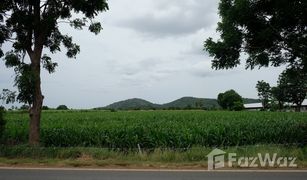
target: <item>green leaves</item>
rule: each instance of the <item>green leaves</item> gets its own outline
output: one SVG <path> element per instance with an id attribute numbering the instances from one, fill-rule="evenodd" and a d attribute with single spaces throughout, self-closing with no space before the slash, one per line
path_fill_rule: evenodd
<path id="1" fill-rule="evenodd" d="M 278 86 L 282 88 L 283 89 L 286 100 L 290 102 L 299 106 L 300 106 L 306 97 L 307 93 L 307 73 L 300 67 L 291 67 L 293 68 L 289 68 L 282 72 L 282 73 L 279 78 L 278 82 Z M 299 107 L 296 109 L 299 110 Z"/>
<path id="2" fill-rule="evenodd" d="M 262 102 L 263 108 L 266 109 L 269 107 L 269 99 L 271 95 L 271 89 L 270 84 L 265 82 L 265 81 L 261 80 L 263 81 L 258 81 L 256 86 L 256 90 L 257 88 L 259 98 Z"/>
<path id="3" fill-rule="evenodd" d="M 82 30 L 83 26 L 86 26 L 86 21 L 87 23 L 86 18 L 80 19 L 81 18 L 77 18 L 71 21 L 70 22 L 70 26 L 74 27 L 76 29 Z"/>
<path id="4" fill-rule="evenodd" d="M 243 100 L 241 96 L 235 91 L 231 89 L 223 93 L 218 94 L 218 98 L 217 99 L 219 104 L 223 109 L 239 111 L 239 110 L 243 110 L 244 108 L 243 104 Z"/>
<path id="5" fill-rule="evenodd" d="M 89 27 L 90 32 L 96 33 L 95 34 L 95 35 L 99 34 L 102 29 L 101 23 L 97 22 L 96 23 L 92 23 Z"/>
<path id="6" fill-rule="evenodd" d="M 119 150 L 136 149 L 138 144 L 145 149 L 162 148 L 184 150 L 194 146 L 200 147 L 204 146 L 209 147 L 263 144 L 301 144 L 305 142 L 307 118 L 305 113 L 247 112 L 229 112 L 191 111 L 121 111 L 116 112 L 98 111 L 44 111 L 41 130 L 42 134 L 41 141 L 43 145 L 55 147 L 98 147 L 115 149 Z M 23 140 L 19 143 L 24 143 L 28 136 L 27 132 L 28 118 L 26 114 L 10 112 L 6 115 L 8 122 L 8 128 L 4 135 L 8 141 L 15 142 L 18 140 Z"/>
<path id="7" fill-rule="evenodd" d="M 54 73 L 55 71 L 56 66 L 59 66 L 57 65 L 59 64 L 55 63 L 52 62 L 50 57 L 45 54 L 44 54 L 42 58 L 42 60 L 43 68 L 44 68 L 50 73 Z"/>
<path id="8" fill-rule="evenodd" d="M 76 56 L 80 51 L 80 46 L 72 42 L 72 37 L 65 35 L 67 36 L 62 36 L 62 40 L 63 44 L 67 49 L 67 54 L 66 52 L 67 57 L 72 58 L 76 58 Z"/>
<path id="9" fill-rule="evenodd" d="M 38 79 L 37 78 L 32 70 L 30 65 L 22 63 L 18 68 L 16 71 L 17 74 L 15 80 L 15 85 L 17 88 L 19 93 L 17 97 L 17 99 L 19 102 L 23 102 L 28 104 L 32 104 L 34 99 L 35 91 L 35 83 Z"/>
<path id="10" fill-rule="evenodd" d="M 11 91 L 8 89 L 3 89 L 1 94 L 0 95 L 0 100 L 4 101 L 6 104 L 14 103 L 16 99 L 16 92 L 12 91 Z M 1 108 L 0 106 L 0 110 L 1 112 Z"/>
<path id="11" fill-rule="evenodd" d="M 21 59 L 20 55 L 17 53 L 13 53 L 15 52 L 11 51 L 7 53 L 5 57 L 5 63 L 6 67 L 10 68 L 12 67 L 19 66 L 21 63 L 20 59 Z"/>
<path id="12" fill-rule="evenodd" d="M 265 67 L 270 65 L 277 66 L 284 64 L 291 66 L 298 64 L 306 69 L 307 59 L 307 35 L 307 23 L 306 19 L 307 15 L 307 1 L 295 0 L 290 1 L 284 0 L 257 1 L 245 0 L 220 0 L 219 9 L 221 20 L 218 24 L 217 31 L 221 34 L 219 39 L 214 41 L 209 37 L 205 42 L 204 47 L 213 58 L 212 67 L 216 69 L 226 69 L 236 67 L 240 62 L 240 53 L 246 53 L 248 56 L 246 60 L 246 68 Z"/>

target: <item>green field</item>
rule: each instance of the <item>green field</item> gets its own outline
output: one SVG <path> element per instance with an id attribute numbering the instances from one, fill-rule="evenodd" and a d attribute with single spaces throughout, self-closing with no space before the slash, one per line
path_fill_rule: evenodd
<path id="1" fill-rule="evenodd" d="M 264 144 L 299 145 L 306 145 L 307 139 L 307 113 L 267 112 L 232 112 L 210 111 L 120 111 L 116 112 L 102 111 L 44 111 L 42 115 L 41 128 L 41 145 L 47 147 L 99 147 L 115 149 L 133 149 L 139 146 L 144 149 L 165 148 L 175 149 L 180 148 L 200 147 L 233 146 Z M 3 143 L 13 145 L 27 143 L 29 118 L 27 113 L 17 112 L 6 112 L 5 117 L 7 123 L 3 138 Z"/>

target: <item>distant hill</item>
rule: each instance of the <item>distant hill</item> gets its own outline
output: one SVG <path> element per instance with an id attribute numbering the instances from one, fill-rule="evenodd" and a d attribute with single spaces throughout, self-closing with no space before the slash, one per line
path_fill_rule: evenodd
<path id="1" fill-rule="evenodd" d="M 167 103 L 160 106 L 163 108 L 185 108 L 189 107 L 194 108 L 218 108 L 219 106 L 216 99 L 207 99 L 203 98 L 189 97 L 183 97 L 181 98 L 176 100 L 169 103 Z"/>
<path id="2" fill-rule="evenodd" d="M 125 110 L 152 109 L 183 109 L 187 108 L 190 109 L 194 108 L 203 109 L 212 109 L 221 108 L 218 104 L 216 99 L 205 98 L 187 97 L 183 97 L 181 98 L 168 103 L 162 104 L 155 104 L 150 102 L 143 99 L 136 98 L 130 99 L 125 100 L 113 103 L 107 106 L 99 108 L 94 108 L 97 109 L 110 109 Z M 244 105 L 245 104 L 262 102 L 258 99 L 243 98 Z"/>
<path id="3" fill-rule="evenodd" d="M 157 105 L 145 100 L 137 98 L 132 98 L 134 99 L 130 99 L 113 103 L 103 108 L 106 109 L 120 109 L 124 110 L 135 109 L 151 109 L 156 108 L 160 105 Z"/>
<path id="4" fill-rule="evenodd" d="M 244 98 L 243 99 L 243 103 L 246 104 L 256 103 L 260 103 L 262 101 L 258 99 Z"/>

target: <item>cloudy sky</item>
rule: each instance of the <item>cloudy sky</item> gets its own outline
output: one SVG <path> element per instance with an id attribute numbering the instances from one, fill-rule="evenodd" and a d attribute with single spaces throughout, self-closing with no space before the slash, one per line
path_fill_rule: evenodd
<path id="1" fill-rule="evenodd" d="M 66 25 L 61 25 L 62 32 L 72 35 L 74 40 L 81 46 L 81 52 L 76 59 L 67 59 L 64 52 L 51 56 L 59 65 L 55 73 L 50 75 L 44 71 L 42 75 L 42 87 L 45 98 L 44 104 L 53 107 L 61 104 L 65 104 L 73 108 L 89 108 L 103 106 L 117 101 L 135 97 L 145 99 L 155 103 L 165 103 L 184 96 L 216 98 L 217 94 L 229 89 L 234 89 L 244 97 L 257 98 L 255 87 L 257 80 L 264 80 L 275 85 L 282 68 L 264 68 L 260 70 L 244 70 L 244 60 L 241 66 L 232 70 L 222 70 L 216 71 L 211 69 L 211 58 L 203 50 L 203 41 L 209 37 L 217 38 L 216 28 L 219 18 L 217 14 L 218 0 L 109 0 L 110 10 L 98 16 L 96 20 L 102 22 L 104 30 L 96 36 L 85 30 L 81 31 L 75 30 Z M 13 89 L 13 70 L 5 68 L 2 60 L 0 66 L 0 89 L 7 88 Z"/>

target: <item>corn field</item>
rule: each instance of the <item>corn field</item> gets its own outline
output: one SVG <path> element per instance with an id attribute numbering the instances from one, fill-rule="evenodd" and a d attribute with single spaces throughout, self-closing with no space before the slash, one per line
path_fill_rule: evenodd
<path id="1" fill-rule="evenodd" d="M 130 149 L 139 147 L 144 148 L 186 148 L 198 146 L 204 146 L 208 147 L 217 146 L 232 146 L 262 144 L 291 144 L 306 145 L 307 135 L 307 113 L 260 112 L 241 112 L 201 111 L 121 111 L 117 112 L 99 111 L 45 111 L 42 116 L 41 127 L 41 142 L 43 146 L 50 147 L 86 147 L 119 148 Z M 7 144 L 27 144 L 29 119 L 27 113 L 15 112 L 8 112 L 5 116 L 7 123 L 3 136 L 2 143 Z"/>

